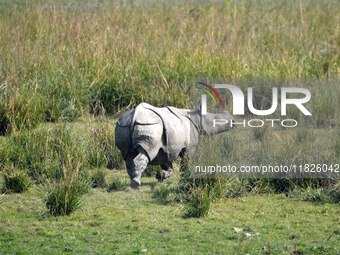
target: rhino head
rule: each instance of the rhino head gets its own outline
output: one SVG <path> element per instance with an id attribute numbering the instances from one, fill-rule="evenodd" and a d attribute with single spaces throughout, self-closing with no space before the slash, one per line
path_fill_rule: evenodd
<path id="1" fill-rule="evenodd" d="M 200 110 L 196 110 L 198 111 L 194 111 L 191 115 L 190 118 L 195 124 L 196 128 L 198 131 L 199 135 L 213 135 L 225 132 L 230 130 L 233 126 L 235 122 L 234 117 L 227 111 L 226 110 L 219 113 L 211 113 L 207 112 L 206 114 L 202 115 Z"/>

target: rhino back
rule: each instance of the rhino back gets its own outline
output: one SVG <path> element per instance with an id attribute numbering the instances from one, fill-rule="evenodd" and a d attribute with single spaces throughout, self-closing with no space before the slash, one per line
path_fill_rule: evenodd
<path id="1" fill-rule="evenodd" d="M 187 117 L 186 110 L 169 107 L 160 108 L 144 103 L 138 105 L 135 109 L 124 114 L 119 120 L 116 126 L 116 144 L 121 151 L 124 158 L 131 152 L 135 150 L 139 145 L 143 148 L 151 161 L 156 157 L 161 149 L 169 161 L 175 160 L 178 156 L 182 149 L 187 147 L 190 141 L 190 121 Z"/>
<path id="2" fill-rule="evenodd" d="M 164 133 L 163 138 L 163 145 L 162 149 L 166 156 L 169 161 L 171 162 L 176 159 L 183 148 L 186 148 L 190 139 L 190 127 L 189 120 L 186 116 L 185 112 L 186 110 L 179 109 L 172 107 L 166 107 L 160 108 L 145 104 L 144 107 L 152 111 L 158 115 L 162 119 Z"/>
<path id="3" fill-rule="evenodd" d="M 143 148 L 147 154 L 150 160 L 156 157 L 160 148 L 163 146 L 163 124 L 161 119 L 156 113 L 145 108 L 143 103 L 137 106 L 136 108 L 125 113 L 120 117 L 117 123 L 115 133 L 116 145 L 120 150 L 124 158 L 127 158 L 130 154 L 134 154 L 139 146 Z"/>

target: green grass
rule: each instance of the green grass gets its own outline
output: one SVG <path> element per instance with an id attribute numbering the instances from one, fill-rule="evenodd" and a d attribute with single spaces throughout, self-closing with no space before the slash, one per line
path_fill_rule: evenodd
<path id="1" fill-rule="evenodd" d="M 108 1 L 77 4 L 73 1 L 68 6 L 65 1 L 57 3 L 42 1 L 26 1 L 23 5 L 7 2 L 6 8 L 0 8 L 0 41 L 1 49 L 0 96 L 5 107 L 5 118 L 9 120 L 12 130 L 36 127 L 39 122 L 62 120 L 70 121 L 89 112 L 116 114 L 123 108 L 144 101 L 157 105 L 174 105 L 178 107 L 188 106 L 188 88 L 193 79 L 202 79 L 226 77 L 236 78 L 257 77 L 286 78 L 339 78 L 339 21 L 340 5 L 333 2 L 308 0 L 300 2 L 287 1 L 282 4 L 272 1 L 266 7 L 255 1 L 236 2 L 226 1 L 196 5 L 183 2 L 163 5 L 157 4 L 146 7 L 130 4 L 125 5 L 120 2 L 114 5 Z M 315 110 L 315 122 L 319 125 L 334 125 L 334 103 L 338 102 L 332 86 L 314 95 L 317 106 Z M 325 94 L 331 95 L 332 104 L 323 98 Z"/>
<path id="2" fill-rule="evenodd" d="M 16 169 L 12 167 L 5 169 L 5 170 L 3 174 L 4 179 L 3 182 L 3 186 L 0 190 L 0 191 L 4 193 L 11 192 L 20 193 L 24 192 L 29 189 L 32 183 L 26 172 L 27 171 L 21 170 Z"/>
<path id="3" fill-rule="evenodd" d="M 17 1 L 0 0 L 0 175 L 4 167 L 11 166 L 26 171 L 36 183 L 25 193 L 0 195 L 0 254 L 7 254 L 153 254 L 295 254 L 340 254 L 339 239 L 339 204 L 317 203 L 299 200 L 324 200 L 324 189 L 298 190 L 295 199 L 270 194 L 282 184 L 269 181 L 233 180 L 213 190 L 217 198 L 210 206 L 209 214 L 202 219 L 185 218 L 186 206 L 176 202 L 176 185 L 157 184 L 154 178 L 142 177 L 143 192 L 132 191 L 125 180 L 127 176 L 124 166 L 120 153 L 114 145 L 114 123 L 125 108 L 130 108 L 143 101 L 159 106 L 190 107 L 189 88 L 196 79 L 208 80 L 229 78 L 238 79 L 258 77 L 275 78 L 301 78 L 313 95 L 309 107 L 314 115 L 306 120 L 296 111 L 288 111 L 288 115 L 299 120 L 301 126 L 293 130 L 279 128 L 254 130 L 239 128 L 215 139 L 223 147 L 217 147 L 210 143 L 210 151 L 220 150 L 229 163 L 272 164 L 302 163 L 339 163 L 340 155 L 339 117 L 340 71 L 339 17 L 340 5 L 335 1 L 266 1 L 265 5 L 257 1 L 222 1 L 197 3 L 182 1 L 172 1 L 164 4 L 136 1 L 88 1 L 66 0 L 61 1 L 41 0 Z M 81 206 L 66 217 L 51 217 L 42 198 L 43 186 L 92 173 L 104 167 L 112 169 L 107 178 L 116 192 L 97 189 L 81 200 Z M 255 92 L 264 97 L 254 104 L 267 106 L 270 95 L 268 88 L 258 80 Z M 258 237 L 247 238 L 232 231 L 232 227 L 244 227 L 260 233 Z M 326 192 L 333 202 L 339 202 L 339 184 Z M 149 176 L 157 169 L 149 167 Z"/>
<path id="4" fill-rule="evenodd" d="M 115 177 L 111 178 L 113 179 L 111 180 L 107 190 L 108 192 L 119 191 L 123 191 L 127 190 L 128 186 L 128 182 L 127 178 L 124 178 L 115 176 Z"/>
<path id="5" fill-rule="evenodd" d="M 0 224 L 0 249 L 3 254 L 61 254 L 68 250 L 73 254 L 140 254 L 142 249 L 147 249 L 146 254 L 227 254 L 290 254 L 295 248 L 305 254 L 336 254 L 340 253 L 339 236 L 339 206 L 331 204 L 316 205 L 309 202 L 303 202 L 284 198 L 280 195 L 266 195 L 224 200 L 213 204 L 208 216 L 200 219 L 190 218 L 183 218 L 184 208 L 181 204 L 160 204 L 153 196 L 149 185 L 144 185 L 142 192 L 131 190 L 108 193 L 103 190 L 96 190 L 84 199 L 83 208 L 66 217 L 52 217 L 42 213 L 46 210 L 40 199 L 39 191 L 35 188 L 24 194 L 13 194 L 5 196 L 0 206 L 1 215 Z M 260 236 L 248 238 L 233 232 L 232 227 L 243 227 L 250 228 L 255 232 L 259 232 Z M 153 179 L 145 179 L 145 183 L 155 181 Z"/>

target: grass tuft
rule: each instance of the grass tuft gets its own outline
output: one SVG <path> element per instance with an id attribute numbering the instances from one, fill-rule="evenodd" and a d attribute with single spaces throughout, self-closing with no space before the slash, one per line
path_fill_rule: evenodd
<path id="1" fill-rule="evenodd" d="M 127 189 L 128 185 L 128 181 L 124 178 L 115 176 L 111 181 L 108 188 L 108 192 L 117 191 L 123 191 Z"/>
<path id="2" fill-rule="evenodd" d="M 185 216 L 188 217 L 194 217 L 198 218 L 203 217 L 208 215 L 211 205 L 213 199 L 210 195 L 209 190 L 206 188 L 199 187 L 195 189 L 188 195 L 188 200 L 186 204 L 185 205 Z"/>
<path id="3" fill-rule="evenodd" d="M 91 186 L 94 188 L 105 188 L 107 185 L 106 176 L 106 172 L 104 170 L 98 169 L 91 175 Z"/>
<path id="4" fill-rule="evenodd" d="M 52 184 L 44 200 L 46 206 L 50 214 L 55 216 L 62 215 L 68 215 L 70 214 L 81 206 L 81 200 L 83 196 L 89 192 L 89 183 L 84 180 L 62 180 L 62 181 Z"/>
<path id="5" fill-rule="evenodd" d="M 171 196 L 174 190 L 174 188 L 172 184 L 168 182 L 161 182 L 163 183 L 158 183 L 153 189 L 153 197 L 157 199 L 160 203 L 165 204 L 166 204 L 173 200 L 172 199 Z"/>
<path id="6" fill-rule="evenodd" d="M 5 169 L 3 176 L 4 176 L 4 180 L 2 190 L 2 192 L 8 192 L 21 193 L 27 190 L 28 190 L 32 183 L 29 177 L 25 171 L 23 170 L 18 170 L 13 167 L 8 167 L 10 168 Z"/>
<path id="7" fill-rule="evenodd" d="M 324 189 L 320 188 L 306 187 L 308 188 L 299 188 L 297 187 L 288 193 L 288 196 L 302 201 L 306 201 L 310 202 L 321 203 L 329 202 L 330 200 L 329 196 L 326 194 Z"/>

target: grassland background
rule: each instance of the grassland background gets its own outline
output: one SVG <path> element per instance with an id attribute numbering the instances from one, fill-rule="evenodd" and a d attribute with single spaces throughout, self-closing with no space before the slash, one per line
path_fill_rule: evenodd
<path id="1" fill-rule="evenodd" d="M 340 4 L 336 1 L 223 1 L 205 2 L 165 1 L 160 3 L 151 1 L 12 1 L 0 0 L 0 134 L 0 160 L 1 172 L 10 167 L 26 171 L 36 184 L 27 194 L 7 194 L 0 197 L 0 254 L 64 253 L 113 254 L 138 254 L 146 247 L 149 254 L 247 254 L 339 254 L 339 205 L 325 204 L 318 205 L 287 199 L 279 195 L 268 195 L 222 200 L 214 206 L 209 218 L 197 220 L 181 218 L 183 206 L 175 203 L 161 204 L 152 196 L 153 179 L 145 178 L 145 191 L 140 195 L 131 191 L 108 193 L 103 190 L 96 190 L 85 199 L 83 208 L 69 217 L 50 217 L 45 215 L 40 193 L 44 193 L 45 187 L 75 168 L 86 173 L 109 166 L 113 171 L 108 172 L 109 177 L 127 175 L 117 170 L 123 168 L 119 153 L 115 147 L 113 130 L 116 117 L 126 108 L 143 101 L 159 106 L 169 105 L 189 107 L 189 87 L 194 79 L 202 78 L 207 81 L 221 77 L 240 78 L 256 77 L 322 79 L 322 87 L 311 86 L 313 119 L 293 132 L 280 129 L 263 131 L 264 139 L 246 129 L 223 136 L 225 148 L 230 150 L 229 159 L 241 158 L 245 155 L 255 162 L 274 159 L 266 157 L 269 148 L 278 162 L 287 162 L 292 159 L 309 161 L 317 159 L 332 163 L 340 160 L 340 135 L 339 131 L 340 85 L 336 81 L 340 74 Z M 261 233 L 260 237 L 249 239 L 231 232 L 231 227 L 249 227 Z"/>
<path id="2" fill-rule="evenodd" d="M 122 2 L 92 2 L 91 6 L 74 1 L 69 3 L 39 4 L 3 4 L 1 11 L 0 36 L 1 58 L 1 94 L 10 119 L 18 126 L 29 126 L 44 120 L 54 120 L 73 109 L 77 116 L 86 113 L 94 107 L 103 105 L 108 113 L 114 113 L 122 107 L 142 101 L 146 101 L 156 105 L 174 105 L 178 107 L 186 106 L 188 98 L 188 82 L 193 78 L 206 77 L 215 77 L 339 78 L 339 5 L 334 1 L 285 1 L 281 3 L 274 1 L 267 1 L 262 4 L 252 1 L 208 3 L 196 5 L 194 3 L 152 4 L 146 7 L 141 7 L 133 1 L 129 4 Z"/>

